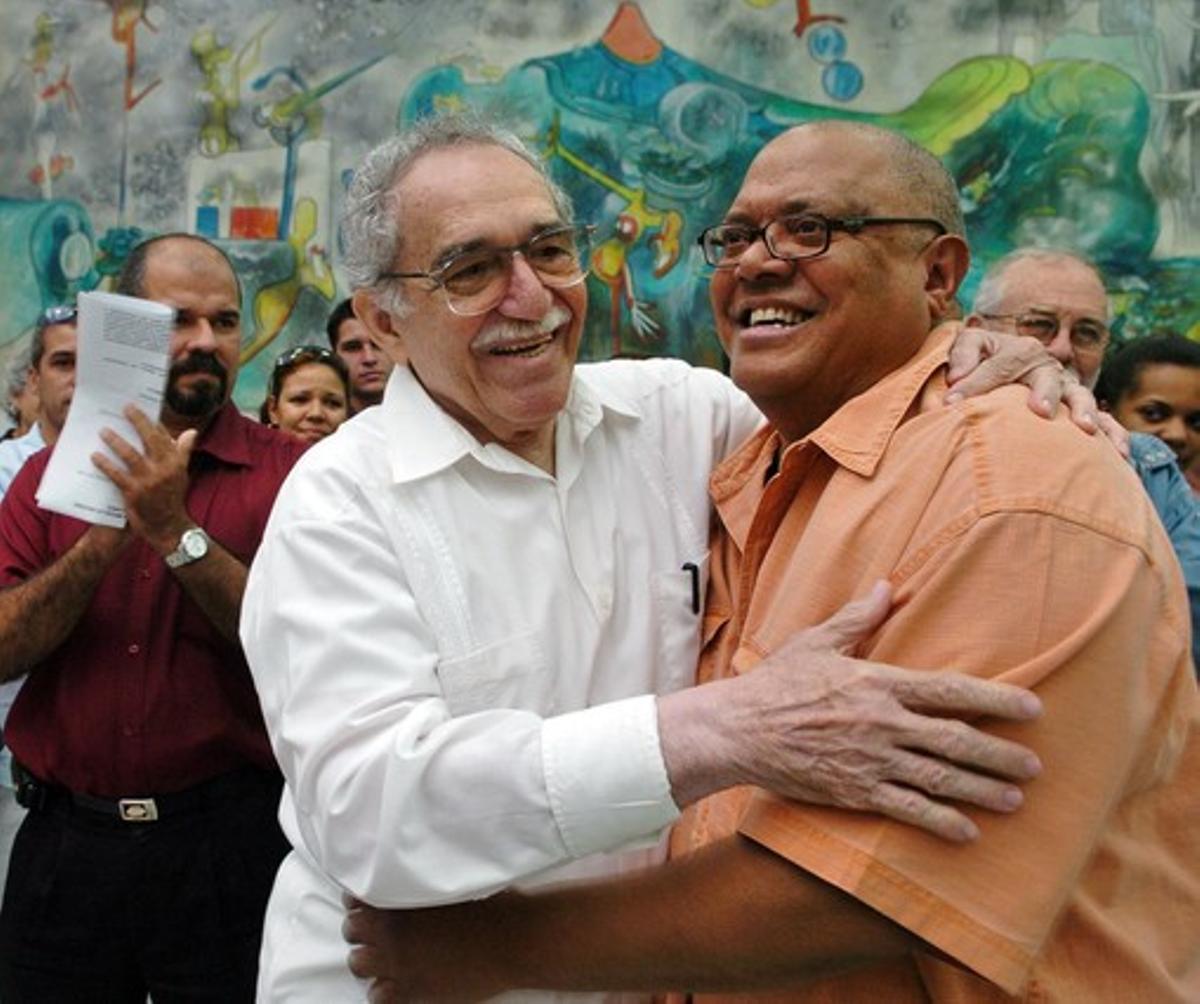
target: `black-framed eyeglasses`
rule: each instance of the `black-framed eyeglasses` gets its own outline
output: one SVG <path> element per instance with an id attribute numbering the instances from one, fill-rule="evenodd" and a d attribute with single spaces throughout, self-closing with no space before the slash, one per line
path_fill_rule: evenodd
<path id="1" fill-rule="evenodd" d="M 510 281 L 513 257 L 519 253 L 547 287 L 566 288 L 583 282 L 587 276 L 593 225 L 580 224 L 558 227 L 540 232 L 524 243 L 509 247 L 482 247 L 463 250 L 453 254 L 427 272 L 384 272 L 379 279 L 426 279 L 444 293 L 449 310 L 461 316 L 475 316 L 491 310 L 503 300 Z"/>
<path id="2" fill-rule="evenodd" d="M 39 315 L 36 324 L 39 329 L 44 329 L 51 326 L 76 322 L 78 314 L 77 306 L 71 304 L 48 305 Z"/>
<path id="3" fill-rule="evenodd" d="M 1044 345 L 1050 344 L 1062 328 L 1065 319 L 1050 311 L 1026 311 L 1017 313 L 982 313 L 978 315 L 984 319 L 1011 322 L 1016 332 L 1021 335 L 1035 338 Z M 1079 351 L 1096 353 L 1104 350 L 1110 338 L 1110 329 L 1102 322 L 1089 318 L 1074 320 L 1070 327 L 1069 335 L 1072 346 Z"/>
<path id="4" fill-rule="evenodd" d="M 713 268 L 726 269 L 735 267 L 754 244 L 761 238 L 771 256 L 783 260 L 797 260 L 816 257 L 825 253 L 830 247 L 832 233 L 837 230 L 855 235 L 867 227 L 887 225 L 912 225 L 934 227 L 938 237 L 948 232 L 941 222 L 931 218 L 862 216 L 830 217 L 815 213 L 799 213 L 776 218 L 760 228 L 736 223 L 719 224 L 705 229 L 698 240 L 706 262 Z"/>

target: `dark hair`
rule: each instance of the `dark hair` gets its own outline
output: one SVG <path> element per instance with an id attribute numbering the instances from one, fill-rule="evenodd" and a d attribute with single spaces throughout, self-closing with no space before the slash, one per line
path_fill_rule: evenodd
<path id="1" fill-rule="evenodd" d="M 47 306 L 39 315 L 33 329 L 29 349 L 29 369 L 35 369 L 39 367 L 45 351 L 44 332 L 49 327 L 64 324 L 76 325 L 78 315 L 77 308 L 73 303 Z"/>
<path id="2" fill-rule="evenodd" d="M 200 236 L 181 232 L 172 232 L 151 237 L 138 243 L 129 253 L 124 262 L 115 282 L 114 291 L 128 296 L 143 297 L 149 256 L 154 247 L 164 242 L 182 240 L 195 242 L 217 253 L 225 262 L 234 278 L 237 300 L 240 308 L 242 297 L 242 287 L 240 278 L 229 256 L 219 246 Z"/>
<path id="3" fill-rule="evenodd" d="M 302 345 L 287 350 L 278 356 L 273 366 L 269 387 L 269 396 L 278 400 L 285 378 L 301 366 L 313 363 L 328 366 L 336 373 L 343 387 L 348 409 L 350 400 L 350 385 L 348 368 L 343 360 L 329 349 L 322 346 Z"/>
<path id="4" fill-rule="evenodd" d="M 331 348 L 336 352 L 340 339 L 340 327 L 343 322 L 355 316 L 350 298 L 346 298 L 337 304 L 329 316 L 326 325 L 326 331 Z"/>
<path id="5" fill-rule="evenodd" d="M 1125 395 L 1134 391 L 1140 379 L 1141 370 L 1148 365 L 1173 365 L 1200 369 L 1200 345 L 1174 332 L 1166 332 L 1131 340 L 1110 356 L 1103 365 L 1095 390 L 1096 400 L 1110 409 L 1115 408 Z"/>

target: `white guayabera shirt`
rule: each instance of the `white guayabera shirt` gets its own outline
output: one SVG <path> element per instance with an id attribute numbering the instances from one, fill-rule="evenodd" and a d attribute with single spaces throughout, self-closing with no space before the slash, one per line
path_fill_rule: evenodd
<path id="1" fill-rule="evenodd" d="M 707 577 L 708 471 L 762 422 L 755 408 L 724 376 L 672 360 L 580 365 L 556 432 L 556 476 L 552 477 L 497 444 L 481 445 L 430 399 L 406 367 L 393 373 L 382 406 L 365 411 L 303 457 L 281 491 L 249 578 L 242 615 L 242 635 L 276 755 L 288 780 L 280 818 L 295 849 L 281 868 L 268 912 L 259 1000 L 362 1001 L 365 987 L 345 969 L 347 947 L 340 935 L 342 888 L 379 907 L 419 907 L 478 898 L 517 883 L 614 873 L 662 859 L 662 831 L 677 817 L 660 752 L 654 697 L 692 683 L 698 650 L 700 606 Z M 523 993 L 520 1000 L 565 998 Z"/>

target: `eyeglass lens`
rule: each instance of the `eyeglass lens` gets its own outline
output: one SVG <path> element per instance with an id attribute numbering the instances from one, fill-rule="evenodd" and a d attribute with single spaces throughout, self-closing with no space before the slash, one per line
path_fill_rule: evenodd
<path id="1" fill-rule="evenodd" d="M 587 273 L 588 230 L 582 227 L 544 233 L 515 249 L 482 249 L 466 252 L 450 260 L 435 276 L 445 291 L 449 305 L 456 312 L 467 315 L 486 312 L 503 298 L 508 284 L 513 255 L 519 252 L 545 285 L 556 287 L 575 285 L 583 280 Z"/>
<path id="2" fill-rule="evenodd" d="M 1058 316 L 1046 314 L 1018 315 L 1015 321 L 1016 330 L 1019 334 L 1036 338 L 1045 344 L 1053 341 L 1063 323 Z M 1070 329 L 1070 341 L 1079 348 L 1102 348 L 1108 338 L 1108 329 L 1094 321 L 1082 320 L 1074 323 Z"/>
<path id="3" fill-rule="evenodd" d="M 821 253 L 828 246 L 829 228 L 826 220 L 816 215 L 799 214 L 775 219 L 762 229 L 736 224 L 723 225 L 710 228 L 704 235 L 703 244 L 706 260 L 714 266 L 735 264 L 762 235 L 772 256 L 788 259 L 810 257 Z"/>

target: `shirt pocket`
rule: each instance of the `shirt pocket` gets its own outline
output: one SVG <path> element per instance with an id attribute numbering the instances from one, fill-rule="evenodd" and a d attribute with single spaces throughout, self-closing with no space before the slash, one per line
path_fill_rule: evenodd
<path id="1" fill-rule="evenodd" d="M 661 690 L 667 691 L 680 689 L 694 684 L 701 637 L 700 631 L 709 576 L 709 551 L 683 563 L 678 570 L 653 574 L 651 585 L 660 639 Z"/>
<path id="2" fill-rule="evenodd" d="M 489 644 L 468 654 L 440 662 L 436 671 L 447 706 L 455 717 L 491 709 L 515 709 L 547 714 L 553 711 L 553 682 L 541 644 L 534 633 L 526 633 Z"/>

